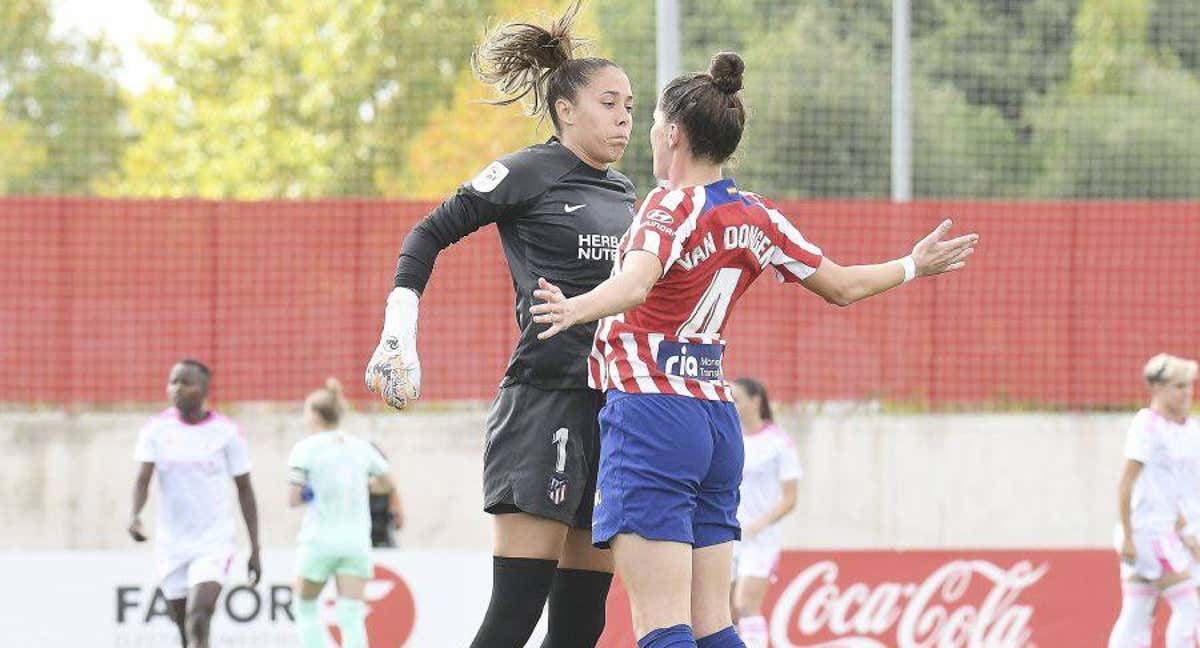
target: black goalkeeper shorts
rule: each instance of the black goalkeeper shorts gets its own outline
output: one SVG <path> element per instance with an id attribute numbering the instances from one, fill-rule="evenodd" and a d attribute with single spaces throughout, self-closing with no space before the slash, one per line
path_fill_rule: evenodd
<path id="1" fill-rule="evenodd" d="M 559 521 L 573 528 L 587 529 L 591 527 L 599 457 L 599 430 L 598 415 L 604 401 L 603 393 L 589 389 L 545 390 L 519 383 L 501 388 L 487 417 L 483 480 L 485 511 L 492 514 L 522 512 Z"/>

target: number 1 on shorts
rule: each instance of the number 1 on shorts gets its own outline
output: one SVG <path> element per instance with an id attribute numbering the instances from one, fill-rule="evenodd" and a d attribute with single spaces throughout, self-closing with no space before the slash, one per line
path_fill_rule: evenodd
<path id="1" fill-rule="evenodd" d="M 566 445 L 568 441 L 568 437 L 569 433 L 567 428 L 563 427 L 558 429 L 554 434 L 552 438 L 552 444 L 557 445 L 557 457 L 555 470 L 560 473 L 565 471 L 566 463 Z"/>

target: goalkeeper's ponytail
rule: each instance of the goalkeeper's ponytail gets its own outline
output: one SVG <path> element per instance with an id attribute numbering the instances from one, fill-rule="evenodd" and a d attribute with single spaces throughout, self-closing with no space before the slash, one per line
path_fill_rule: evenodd
<path id="1" fill-rule="evenodd" d="M 506 105 L 522 101 L 526 102 L 528 115 L 549 116 L 556 132 L 561 133 L 562 127 L 554 105 L 559 98 L 575 102 L 580 89 L 586 86 L 594 73 L 608 67 L 620 67 L 610 60 L 597 57 L 575 57 L 584 42 L 573 35 L 573 25 L 581 9 L 581 0 L 574 0 L 562 15 L 547 27 L 523 22 L 504 23 L 488 31 L 483 42 L 474 49 L 471 59 L 472 69 L 481 81 L 496 88 L 504 97 L 487 102 L 496 105 Z"/>

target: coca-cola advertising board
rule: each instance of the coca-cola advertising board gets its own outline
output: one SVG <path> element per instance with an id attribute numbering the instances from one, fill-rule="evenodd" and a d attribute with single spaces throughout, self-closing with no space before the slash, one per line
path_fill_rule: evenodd
<path id="1" fill-rule="evenodd" d="M 949 551 L 785 551 L 764 604 L 773 648 L 1064 648 L 1104 646 L 1120 605 L 1116 558 L 1111 550 Z M 0 589 L 0 645 L 129 647 L 174 645 L 175 634 L 155 585 L 150 552 L 0 552 L 0 566 L 10 585 Z M 489 597 L 491 558 L 485 553 L 388 551 L 378 554 L 376 575 L 368 587 L 368 628 L 372 648 L 445 648 L 468 644 Z M 218 646 L 295 646 L 291 583 L 293 554 L 289 551 L 267 551 L 263 583 L 250 589 L 235 575 L 222 595 L 213 624 Z M 627 599 L 618 582 L 609 598 L 608 623 L 599 648 L 631 648 L 635 643 Z M 329 646 L 339 645 L 331 589 L 322 598 L 322 618 L 327 622 Z M 1162 646 L 1161 627 L 1167 611 L 1159 605 L 1159 627 L 1154 646 Z M 544 618 L 529 645 L 538 647 L 544 634 Z M 63 609 L 71 610 L 70 623 L 63 623 Z"/>
<path id="2" fill-rule="evenodd" d="M 782 558 L 777 579 L 767 594 L 769 632 L 773 648 L 875 648 L 880 647 L 911 648 L 1042 648 L 1104 646 L 1119 606 L 1119 584 L 1115 554 L 1109 550 L 1076 551 L 919 551 L 787 552 Z"/>

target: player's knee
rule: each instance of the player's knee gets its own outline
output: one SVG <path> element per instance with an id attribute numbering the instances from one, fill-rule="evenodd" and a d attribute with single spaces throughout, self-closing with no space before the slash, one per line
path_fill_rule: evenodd
<path id="1" fill-rule="evenodd" d="M 752 597 L 747 595 L 745 591 L 740 588 L 736 588 L 732 600 L 732 612 L 738 618 L 756 616 L 760 614 L 759 607 Z"/>
<path id="2" fill-rule="evenodd" d="M 188 634 L 194 641 L 201 641 L 206 640 L 209 635 L 213 613 L 213 608 L 209 607 L 197 607 L 188 611 L 186 623 Z"/>
<path id="3" fill-rule="evenodd" d="M 761 612 L 758 606 L 748 601 L 740 597 L 734 602 L 733 611 L 737 618 L 743 618 L 759 616 Z"/>

